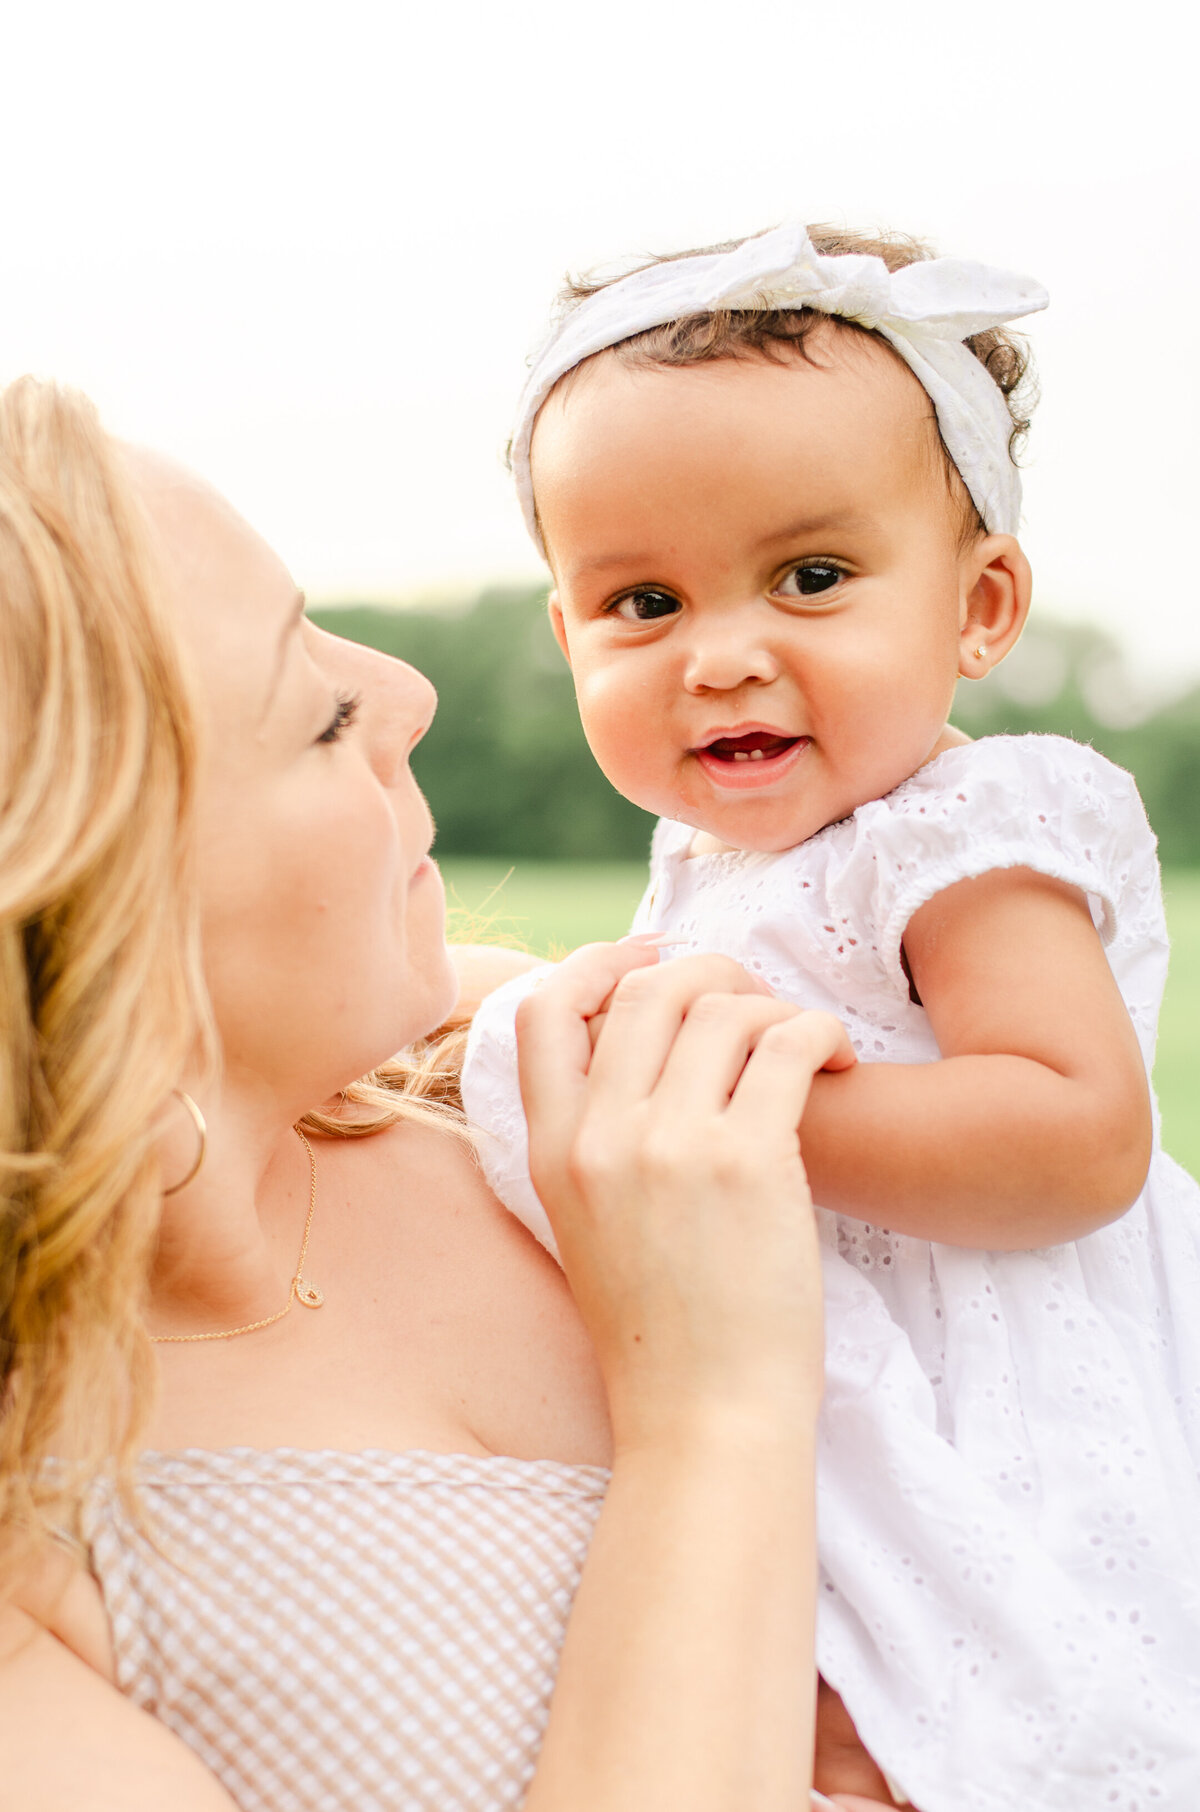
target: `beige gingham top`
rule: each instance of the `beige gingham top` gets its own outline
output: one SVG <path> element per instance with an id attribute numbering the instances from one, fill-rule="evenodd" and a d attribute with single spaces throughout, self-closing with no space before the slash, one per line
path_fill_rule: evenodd
<path id="1" fill-rule="evenodd" d="M 608 1479 L 598 1467 L 458 1454 L 231 1449 L 145 1456 L 139 1476 L 148 1518 L 149 1540 L 111 1498 L 96 1504 L 89 1533 L 92 1565 L 110 1615 L 120 1690 L 184 1738 L 244 1812 L 489 1812 L 518 1806 L 534 1770 L 569 1610 Z"/>

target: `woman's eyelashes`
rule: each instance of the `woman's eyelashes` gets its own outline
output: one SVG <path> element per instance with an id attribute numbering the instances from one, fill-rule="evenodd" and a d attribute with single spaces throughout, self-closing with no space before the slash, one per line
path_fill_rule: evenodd
<path id="1" fill-rule="evenodd" d="M 361 694 L 350 695 L 338 694 L 334 716 L 330 722 L 317 738 L 319 743 L 333 743 L 338 741 L 356 718 L 362 701 Z"/>

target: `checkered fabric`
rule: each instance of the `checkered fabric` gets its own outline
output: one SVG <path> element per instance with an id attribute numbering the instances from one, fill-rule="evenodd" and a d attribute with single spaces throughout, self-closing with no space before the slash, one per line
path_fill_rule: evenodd
<path id="1" fill-rule="evenodd" d="M 602 1469 L 499 1457 L 411 1453 L 223 1450 L 147 1456 L 139 1477 L 149 1526 L 141 1533 L 111 1498 L 96 1504 L 89 1533 L 93 1566 L 110 1613 L 121 1691 L 182 1736 L 245 1812 L 495 1812 L 519 1805 L 535 1766 L 569 1610 L 608 1478 Z"/>

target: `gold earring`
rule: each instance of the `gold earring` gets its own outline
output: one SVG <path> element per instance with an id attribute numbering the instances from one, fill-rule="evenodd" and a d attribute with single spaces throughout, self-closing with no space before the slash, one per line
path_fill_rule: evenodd
<path id="1" fill-rule="evenodd" d="M 196 1156 L 190 1168 L 182 1179 L 162 1192 L 164 1196 L 170 1196 L 186 1187 L 197 1175 L 205 1159 L 207 1139 L 207 1128 L 204 1116 L 192 1097 L 180 1089 L 176 1088 L 171 1091 L 180 1102 L 191 1119 L 197 1133 L 198 1141 Z"/>
<path id="2" fill-rule="evenodd" d="M 985 646 L 981 645 L 977 645 L 973 651 L 974 657 L 978 659 L 984 659 L 986 654 Z"/>

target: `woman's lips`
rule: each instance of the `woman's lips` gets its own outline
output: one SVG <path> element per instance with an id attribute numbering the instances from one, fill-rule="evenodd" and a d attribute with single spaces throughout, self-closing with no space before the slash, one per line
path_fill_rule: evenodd
<path id="1" fill-rule="evenodd" d="M 812 741 L 808 736 L 788 737 L 778 732 L 755 731 L 717 739 L 692 751 L 706 775 L 715 785 L 732 790 L 743 790 L 769 786 L 790 770 Z"/>

